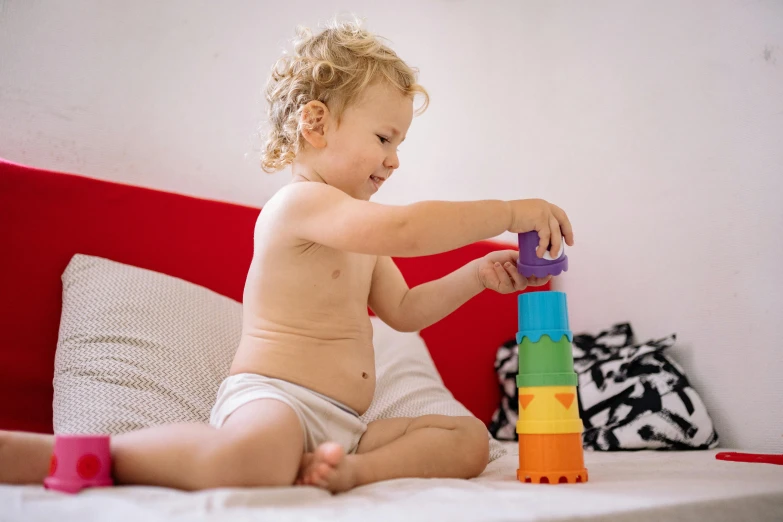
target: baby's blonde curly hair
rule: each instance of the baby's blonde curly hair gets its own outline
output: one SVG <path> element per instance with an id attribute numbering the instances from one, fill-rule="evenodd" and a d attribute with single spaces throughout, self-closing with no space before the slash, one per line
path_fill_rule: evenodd
<path id="1" fill-rule="evenodd" d="M 420 93 L 424 98 L 424 104 L 415 112 L 422 113 L 429 103 L 429 97 L 425 89 L 417 83 L 417 70 L 409 66 L 378 37 L 363 29 L 358 21 L 335 21 L 329 23 L 324 31 L 314 36 L 308 28 L 298 27 L 293 55 L 284 55 L 274 66 L 265 92 L 268 105 L 268 129 L 261 161 L 262 170 L 270 173 L 280 170 L 293 162 L 302 144 L 301 110 L 309 101 L 317 100 L 327 105 L 338 121 L 343 110 L 361 94 L 366 87 L 374 82 L 383 81 L 397 88 L 405 95 L 412 97 Z"/>

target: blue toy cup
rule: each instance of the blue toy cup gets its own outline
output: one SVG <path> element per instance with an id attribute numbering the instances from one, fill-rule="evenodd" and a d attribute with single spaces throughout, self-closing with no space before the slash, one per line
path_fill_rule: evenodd
<path id="1" fill-rule="evenodd" d="M 528 337 L 532 343 L 538 342 L 542 335 L 548 335 L 552 341 L 558 342 L 564 335 L 572 342 L 573 336 L 570 329 L 567 306 L 566 294 L 558 291 L 542 291 L 538 292 L 518 294 L 518 322 L 517 343 L 521 342 L 524 337 Z"/>

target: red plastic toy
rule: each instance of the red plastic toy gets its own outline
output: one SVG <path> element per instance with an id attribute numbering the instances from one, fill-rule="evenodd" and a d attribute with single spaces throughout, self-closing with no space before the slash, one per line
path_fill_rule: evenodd
<path id="1" fill-rule="evenodd" d="M 783 454 L 758 454 L 734 452 L 721 452 L 716 455 L 716 459 L 721 460 L 735 462 L 760 463 L 765 463 L 779 465 L 783 465 Z"/>

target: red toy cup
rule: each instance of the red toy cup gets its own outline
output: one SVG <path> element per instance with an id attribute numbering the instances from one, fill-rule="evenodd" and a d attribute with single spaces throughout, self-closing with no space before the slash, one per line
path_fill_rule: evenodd
<path id="1" fill-rule="evenodd" d="M 56 435 L 49 473 L 44 482 L 44 488 L 70 493 L 77 493 L 85 488 L 113 486 L 111 475 L 110 437 L 106 435 Z"/>

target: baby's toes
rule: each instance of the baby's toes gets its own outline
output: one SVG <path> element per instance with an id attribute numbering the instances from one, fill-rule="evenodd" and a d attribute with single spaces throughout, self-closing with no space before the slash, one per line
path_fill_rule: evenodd
<path id="1" fill-rule="evenodd" d="M 337 474 L 335 470 L 331 470 L 323 476 L 314 484 L 324 489 L 331 490 L 331 486 L 335 481 L 337 477 Z"/>
<path id="2" fill-rule="evenodd" d="M 314 466 L 310 475 L 312 483 L 323 487 L 327 484 L 329 480 L 334 474 L 334 470 L 331 466 L 324 462 L 320 462 Z"/>

